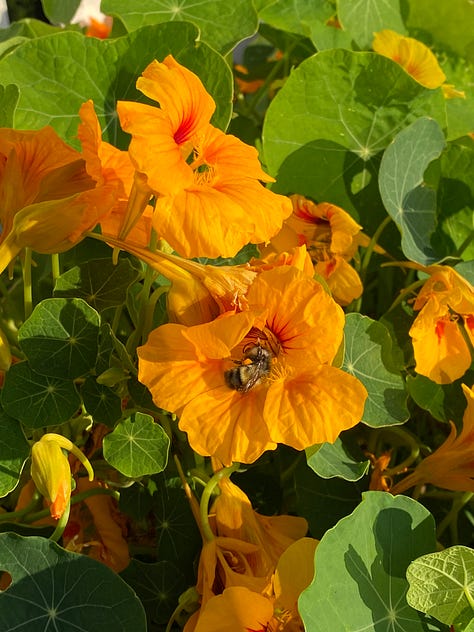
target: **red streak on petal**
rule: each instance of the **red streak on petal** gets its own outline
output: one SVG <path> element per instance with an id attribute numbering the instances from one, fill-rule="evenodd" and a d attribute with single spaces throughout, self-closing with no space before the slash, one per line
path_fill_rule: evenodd
<path id="1" fill-rule="evenodd" d="M 441 343 L 441 341 L 444 336 L 445 325 L 445 321 L 443 320 L 438 320 L 435 327 L 435 331 L 438 338 L 438 342 Z"/>

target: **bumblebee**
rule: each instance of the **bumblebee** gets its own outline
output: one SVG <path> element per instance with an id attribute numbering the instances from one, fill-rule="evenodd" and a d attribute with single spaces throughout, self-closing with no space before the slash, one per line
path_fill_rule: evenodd
<path id="1" fill-rule="evenodd" d="M 272 360 L 272 354 L 266 349 L 259 345 L 254 345 L 244 353 L 242 360 L 236 361 L 236 366 L 224 372 L 224 376 L 226 384 L 231 389 L 246 393 L 259 383 L 266 376 L 270 373 Z"/>

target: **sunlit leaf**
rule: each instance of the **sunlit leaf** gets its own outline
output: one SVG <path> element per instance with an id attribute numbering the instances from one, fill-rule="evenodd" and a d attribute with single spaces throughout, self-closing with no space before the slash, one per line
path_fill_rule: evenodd
<path id="1" fill-rule="evenodd" d="M 349 32 L 360 48 L 371 48 L 374 37 L 374 33 L 383 29 L 390 29 L 396 31 L 402 35 L 406 32 L 401 13 L 400 0 L 338 0 L 338 17 L 343 28 Z"/>
<path id="2" fill-rule="evenodd" d="M 13 124 L 14 114 L 19 98 L 19 91 L 17 86 L 13 84 L 0 86 L 0 102 L 1 106 L 0 115 L 0 127 L 11 127 Z"/>
<path id="3" fill-rule="evenodd" d="M 414 608 L 431 615 L 442 622 L 449 625 L 462 620 L 464 624 L 474 618 L 474 550 L 465 546 L 453 546 L 442 551 L 425 555 L 412 562 L 407 569 L 407 578 L 410 585 L 407 595 L 407 601 Z"/>
<path id="4" fill-rule="evenodd" d="M 393 497 L 385 492 L 366 492 L 362 502 L 352 514 L 344 518 L 322 537 L 315 556 L 315 577 L 312 583 L 302 594 L 299 600 L 299 610 L 307 630 L 330 630 L 334 632 L 344 632 L 348 630 L 375 630 L 374 620 L 380 630 L 395 629 L 408 632 L 424 631 L 426 627 L 419 614 L 408 605 L 405 598 L 408 585 L 405 575 L 408 565 L 414 558 L 436 549 L 434 521 L 431 515 L 423 506 L 404 496 Z"/>
<path id="5" fill-rule="evenodd" d="M 306 451 L 307 455 L 307 463 L 321 478 L 328 478 L 339 477 L 349 481 L 357 481 L 368 472 L 369 466 L 369 461 L 365 460 L 357 461 L 350 456 L 339 436 L 334 444 L 324 443 L 315 450 L 310 448 Z"/>
<path id="6" fill-rule="evenodd" d="M 197 3 L 193 0 L 182 0 L 173 4 L 166 0 L 142 0 L 138 12 L 134 0 L 103 0 L 101 7 L 103 11 L 109 15 L 118 16 L 129 31 L 135 30 L 146 24 L 153 24 L 171 21 L 184 21 L 194 23 L 200 30 L 200 39 L 224 54 L 232 49 L 239 41 L 254 34 L 257 28 L 257 16 L 251 0 L 235 0 L 231 3 L 226 0 L 202 0 Z"/>
<path id="7" fill-rule="evenodd" d="M 135 88 L 136 79 L 154 58 L 161 60 L 170 53 L 180 62 L 198 74 L 216 102 L 217 108 L 213 120 L 216 125 L 225 127 L 229 121 L 232 90 L 231 72 L 222 57 L 202 42 L 196 43 L 197 29 L 193 25 L 184 23 L 169 23 L 145 27 L 116 40 L 101 40 L 70 31 L 62 32 L 26 42 L 0 62 L 1 84 L 16 83 L 20 89 L 20 98 L 15 114 L 15 128 L 37 129 L 50 123 L 65 140 L 78 147 L 77 130 L 79 121 L 78 112 L 82 102 L 92 98 L 106 141 L 128 147 L 128 136 L 121 130 L 115 108 L 117 99 L 126 100 L 145 101 L 145 97 Z"/>
<path id="8" fill-rule="evenodd" d="M 169 445 L 169 439 L 162 427 L 154 422 L 151 416 L 141 413 L 136 413 L 131 417 L 121 421 L 113 431 L 104 438 L 103 444 L 104 456 L 107 461 L 119 471 L 129 477 L 137 477 L 160 472 L 166 467 Z"/>
<path id="9" fill-rule="evenodd" d="M 260 11 L 259 16 L 262 21 L 282 30 L 309 36 L 312 25 L 326 22 L 334 13 L 334 8 L 328 0 L 295 0 L 291 3 L 286 0 L 278 0 L 270 4 Z"/>

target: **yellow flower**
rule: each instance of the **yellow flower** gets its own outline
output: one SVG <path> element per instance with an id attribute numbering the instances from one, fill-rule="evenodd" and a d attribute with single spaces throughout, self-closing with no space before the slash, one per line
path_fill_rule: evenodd
<path id="1" fill-rule="evenodd" d="M 126 219 L 126 226 L 132 225 L 153 194 L 157 197 L 153 223 L 156 232 L 183 256 L 231 257 L 245 244 L 267 241 L 278 231 L 284 218 L 291 214 L 291 206 L 285 197 L 273 193 L 260 183 L 274 180 L 261 170 L 256 149 L 245 144 L 233 136 L 225 134 L 208 123 L 216 106 L 197 76 L 174 60 L 170 54 L 162 64 L 156 60 L 149 65 L 137 82 L 137 88 L 147 96 L 159 102 L 161 109 L 144 104 L 119 101 L 117 108 L 123 129 L 132 135 L 129 152 L 138 174 L 127 212 L 131 219 Z M 127 235 L 125 230 L 119 235 L 123 238 Z"/>
<path id="2" fill-rule="evenodd" d="M 391 30 L 387 29 L 376 33 L 372 46 L 374 51 L 395 61 L 406 70 L 406 72 L 422 85 L 428 88 L 433 89 L 440 87 L 445 82 L 446 77 L 432 51 L 423 43 L 413 38 L 403 36 Z"/>
<path id="3" fill-rule="evenodd" d="M 413 308 L 420 311 L 409 332 L 412 337 L 417 373 L 424 375 L 437 383 L 444 384 L 450 383 L 463 376 L 472 363 L 470 348 L 460 328 L 463 327 L 465 335 L 474 344 L 474 289 L 470 283 L 449 266 L 434 265 L 425 268 L 418 266 L 430 275 L 419 293 Z"/>
<path id="4" fill-rule="evenodd" d="M 26 247 L 45 254 L 61 252 L 70 248 L 82 238 L 85 231 L 92 229 L 112 208 L 116 199 L 114 185 L 99 184 L 87 173 L 82 156 L 63 142 L 49 126 L 37 131 L 0 130 L 0 160 L 2 167 L 0 174 L 0 220 L 2 228 L 0 243 L 0 272 L 4 270 L 17 254 Z"/>
<path id="5" fill-rule="evenodd" d="M 240 313 L 226 313 L 211 322 L 191 327 L 174 324 L 166 324 L 153 331 L 146 344 L 138 349 L 140 381 L 148 387 L 156 404 L 180 416 L 180 428 L 187 432 L 191 447 L 201 455 L 214 455 L 226 466 L 235 461 L 251 463 L 266 450 L 275 449 L 278 443 L 284 443 L 300 450 L 316 443 L 334 442 L 341 431 L 355 425 L 361 418 L 367 393 L 362 384 L 354 377 L 331 365 L 343 339 L 344 313 L 319 284 L 291 266 L 282 266 L 259 274 L 247 292 L 248 309 Z"/>
<path id="6" fill-rule="evenodd" d="M 50 505 L 50 513 L 53 518 L 60 519 L 69 503 L 71 492 L 71 473 L 68 459 L 62 449 L 68 450 L 81 461 L 88 471 L 90 481 L 95 476 L 88 460 L 84 455 L 71 441 L 60 435 L 53 433 L 47 433 L 37 442 L 33 444 L 31 452 L 31 476 L 38 490 Z"/>
<path id="7" fill-rule="evenodd" d="M 467 406 L 463 418 L 462 431 L 458 434 L 454 423 L 450 422 L 451 430 L 449 436 L 441 446 L 433 453 L 420 462 L 414 472 L 398 483 L 390 490 L 394 494 L 398 494 L 414 486 L 429 483 L 448 490 L 470 492 L 474 492 L 474 458 L 473 454 L 474 436 L 474 390 L 463 384 L 462 388 L 467 401 Z"/>
<path id="8" fill-rule="evenodd" d="M 363 288 L 359 275 L 348 262 L 353 258 L 359 245 L 364 244 L 361 228 L 346 211 L 335 205 L 328 203 L 316 204 L 302 195 L 292 195 L 293 213 L 284 223 L 282 230 L 271 241 L 271 245 L 277 252 L 288 251 L 292 248 L 305 244 L 314 265 L 314 271 L 325 280 L 335 300 L 342 305 L 347 305 L 362 294 Z"/>

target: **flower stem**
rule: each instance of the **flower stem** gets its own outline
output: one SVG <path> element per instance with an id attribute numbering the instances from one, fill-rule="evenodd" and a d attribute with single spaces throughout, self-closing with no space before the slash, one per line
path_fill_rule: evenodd
<path id="1" fill-rule="evenodd" d="M 31 315 L 33 307 L 32 292 L 32 277 L 31 273 L 32 263 L 32 253 L 31 248 L 25 247 L 24 251 L 23 272 L 23 287 L 24 305 L 25 321 Z"/>
<path id="2" fill-rule="evenodd" d="M 60 254 L 56 253 L 51 255 L 51 259 L 52 275 L 53 281 L 56 282 L 60 275 L 59 255 Z"/>
<path id="3" fill-rule="evenodd" d="M 215 537 L 214 533 L 213 533 L 209 523 L 209 506 L 210 500 L 215 488 L 223 478 L 229 478 L 232 473 L 239 469 L 240 464 L 235 462 L 232 466 L 226 467 L 220 470 L 210 479 L 205 488 L 202 495 L 200 505 L 200 516 L 203 534 L 207 541 L 212 541 Z"/>
<path id="4" fill-rule="evenodd" d="M 61 538 L 68 521 L 70 512 L 71 503 L 68 502 L 64 512 L 59 519 L 56 526 L 54 531 L 49 538 L 52 541 L 57 542 Z"/>

